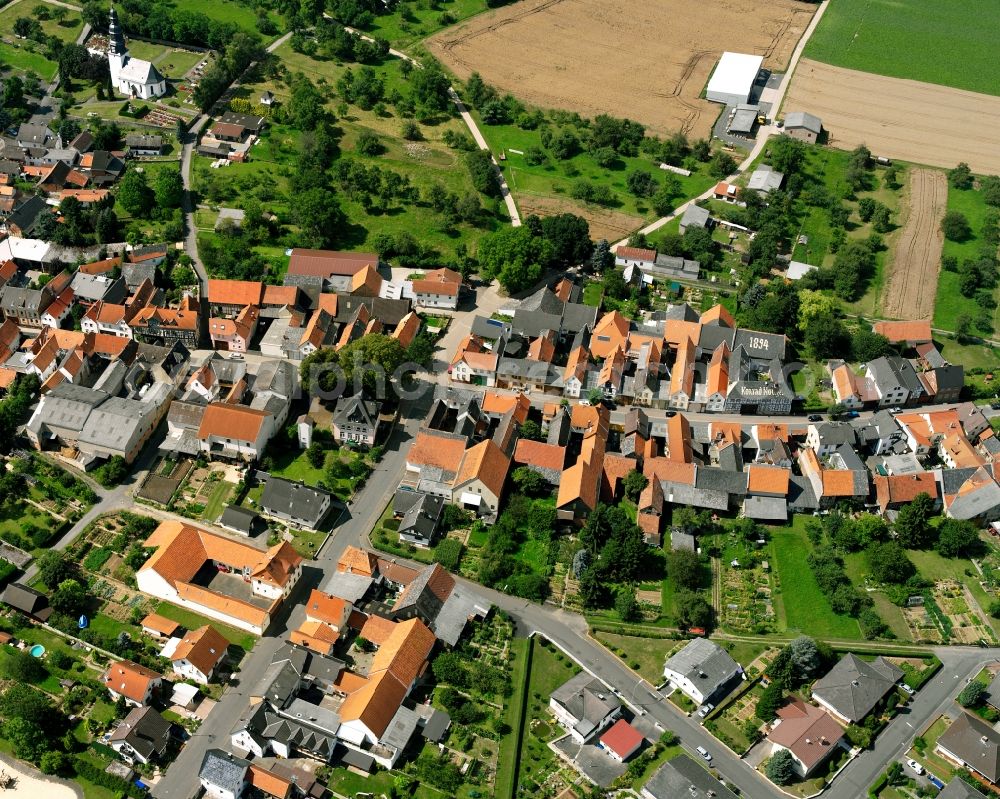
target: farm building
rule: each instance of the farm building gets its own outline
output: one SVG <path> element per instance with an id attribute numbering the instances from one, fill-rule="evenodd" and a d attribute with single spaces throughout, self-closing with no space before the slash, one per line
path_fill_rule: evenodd
<path id="1" fill-rule="evenodd" d="M 735 53 L 726 51 L 722 56 L 708 84 L 706 95 L 708 100 L 729 105 L 748 104 L 762 66 L 763 56 Z"/>
<path id="2" fill-rule="evenodd" d="M 688 228 L 704 228 L 709 226 L 711 217 L 709 209 L 697 205 L 692 203 L 688 206 L 683 215 L 679 225 L 680 232 L 683 234 Z"/>
<path id="3" fill-rule="evenodd" d="M 775 170 L 770 166 L 762 163 L 752 174 L 747 184 L 747 188 L 760 194 L 765 195 L 780 188 L 784 180 L 784 174 Z"/>
<path id="4" fill-rule="evenodd" d="M 822 132 L 822 123 L 820 117 L 804 112 L 790 112 L 785 116 L 784 127 L 785 133 L 793 138 L 810 143 L 815 143 Z"/>
<path id="5" fill-rule="evenodd" d="M 744 136 L 752 136 L 756 128 L 760 111 L 757 105 L 738 105 L 734 110 L 728 124 L 727 133 Z"/>

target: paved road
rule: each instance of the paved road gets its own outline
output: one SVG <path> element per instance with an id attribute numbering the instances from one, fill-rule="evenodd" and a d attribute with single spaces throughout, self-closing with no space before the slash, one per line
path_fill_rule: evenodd
<path id="1" fill-rule="evenodd" d="M 772 106 L 771 116 L 776 116 L 780 108 L 795 70 L 808 41 L 826 10 L 830 0 L 823 0 L 799 41 L 792 55 L 787 69 L 783 76 L 778 88 L 776 98 Z M 773 124 L 761 127 L 758 131 L 754 145 L 735 173 L 726 178 L 727 182 L 732 182 L 748 169 L 763 150 L 771 135 L 780 134 L 782 130 Z M 700 200 L 713 197 L 714 186 L 698 196 L 690 199 L 676 208 L 669 214 L 642 228 L 639 232 L 645 234 L 654 232 L 683 214 L 688 207 Z M 612 245 L 612 250 L 618 246 L 627 245 L 627 238 Z"/>

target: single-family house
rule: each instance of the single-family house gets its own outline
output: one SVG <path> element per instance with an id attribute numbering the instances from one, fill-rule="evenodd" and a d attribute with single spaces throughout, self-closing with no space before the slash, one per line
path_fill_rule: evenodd
<path id="1" fill-rule="evenodd" d="M 267 515 L 284 522 L 290 526 L 300 528 L 315 529 L 319 527 L 332 508 L 332 495 L 327 491 L 271 475 L 265 479 L 264 487 L 260 500 L 260 509 Z"/>
<path id="2" fill-rule="evenodd" d="M 140 706 L 148 704 L 161 685 L 162 679 L 160 674 L 139 664 L 128 661 L 116 661 L 111 663 L 103 675 L 102 681 L 114 700 L 123 696 L 127 704 L 134 706 Z"/>
<path id="3" fill-rule="evenodd" d="M 153 763 L 161 759 L 166 753 L 170 737 L 171 723 L 165 719 L 153 707 L 141 706 L 133 709 L 111 734 L 107 744 L 118 753 L 126 762 L 145 764 Z"/>
<path id="4" fill-rule="evenodd" d="M 664 667 L 664 677 L 697 704 L 715 703 L 728 694 L 744 677 L 743 669 L 731 656 L 716 643 L 702 638 L 691 639 L 686 646 L 666 660 Z"/>
<path id="5" fill-rule="evenodd" d="M 1000 783 L 1000 734 L 990 724 L 967 712 L 963 712 L 939 738 L 935 751 L 958 766 L 967 768 L 993 785 Z"/>
<path id="6" fill-rule="evenodd" d="M 259 459 L 274 432 L 275 422 L 273 415 L 265 410 L 219 402 L 213 402 L 206 407 L 198 431 L 198 438 L 202 451 L 213 457 L 250 461 Z"/>
<path id="7" fill-rule="evenodd" d="M 880 656 L 871 661 L 862 660 L 852 653 L 848 653 L 825 675 L 816 681 L 812 688 L 812 699 L 845 723 L 858 723 L 870 713 L 903 676 L 902 670 Z"/>
<path id="8" fill-rule="evenodd" d="M 663 764 L 650 778 L 641 791 L 642 799 L 737 799 L 736 794 L 711 774 L 707 769 L 683 753 Z"/>
<path id="9" fill-rule="evenodd" d="M 341 397 L 338 401 L 331 422 L 334 439 L 343 444 L 359 445 L 370 447 L 375 445 L 381 421 L 380 418 L 381 402 L 367 399 L 360 393 L 349 397 Z"/>
<path id="10" fill-rule="evenodd" d="M 586 672 L 581 672 L 556 689 L 550 696 L 549 706 L 558 721 L 579 745 L 590 741 L 620 717 L 622 710 L 621 703 L 615 693 L 601 681 Z"/>
<path id="11" fill-rule="evenodd" d="M 211 625 L 206 625 L 196 630 L 188 632 L 182 637 L 170 657 L 174 672 L 182 679 L 190 679 L 200 684 L 208 684 L 212 679 L 218 666 L 224 661 L 229 644 L 228 640 Z"/>
<path id="12" fill-rule="evenodd" d="M 249 772 L 250 762 L 220 749 L 213 748 L 206 751 L 199 772 L 199 781 L 207 796 L 213 799 L 242 799 L 250 784 Z"/>
<path id="13" fill-rule="evenodd" d="M 772 753 L 782 749 L 790 753 L 800 778 L 805 779 L 835 751 L 844 737 L 843 729 L 827 712 L 796 697 L 777 710 L 778 720 L 767 735 L 767 739 L 772 745 Z"/>

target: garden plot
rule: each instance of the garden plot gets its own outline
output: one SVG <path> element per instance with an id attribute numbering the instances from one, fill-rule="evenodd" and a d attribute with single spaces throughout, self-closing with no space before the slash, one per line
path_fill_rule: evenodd
<path id="1" fill-rule="evenodd" d="M 758 684 L 729 704 L 722 712 L 705 724 L 706 728 L 721 741 L 738 755 L 742 756 L 752 747 L 761 736 L 760 730 L 764 723 L 756 717 L 756 709 L 762 690 Z"/>
<path id="2" fill-rule="evenodd" d="M 215 468 L 198 467 L 191 472 L 186 484 L 182 487 L 179 502 L 185 504 L 179 511 L 192 518 L 200 518 L 207 521 L 215 521 L 221 513 L 225 505 L 236 493 L 238 478 L 234 469 L 227 467 L 223 469 Z"/>
<path id="3" fill-rule="evenodd" d="M 991 626 L 968 589 L 956 581 L 949 580 L 937 582 L 932 590 L 933 601 L 940 613 L 937 621 L 944 627 L 943 632 L 950 635 L 955 643 L 971 644 L 983 639 L 994 640 L 995 636 Z M 935 609 L 933 604 L 929 609 L 933 615 Z"/>
<path id="4" fill-rule="evenodd" d="M 927 608 L 923 606 L 902 608 L 903 618 L 910 631 L 910 639 L 917 643 L 941 643 L 943 639 L 941 629 Z"/>
<path id="5" fill-rule="evenodd" d="M 733 632 L 761 634 L 774 631 L 775 619 L 770 574 L 758 563 L 746 567 L 732 568 L 727 562 L 722 565 L 721 588 L 721 622 L 723 627 Z"/>
<path id="6" fill-rule="evenodd" d="M 161 459 L 154 468 L 150 470 L 137 495 L 141 498 L 163 505 L 167 505 L 190 471 L 194 463 L 189 457 L 178 460 Z"/>

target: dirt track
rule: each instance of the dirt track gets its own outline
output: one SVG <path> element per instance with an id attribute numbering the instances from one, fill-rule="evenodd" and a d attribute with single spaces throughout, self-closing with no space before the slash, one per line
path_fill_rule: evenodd
<path id="1" fill-rule="evenodd" d="M 909 174 L 908 201 L 907 216 L 890 265 L 883 294 L 882 310 L 885 317 L 897 319 L 932 320 L 943 242 L 940 224 L 947 205 L 947 182 L 944 172 L 914 167 Z"/>
<path id="2" fill-rule="evenodd" d="M 973 171 L 986 174 L 1000 174 L 1000 149 L 997 145 L 996 123 L 1000 116 L 1000 98 L 926 83 L 887 77 L 831 66 L 803 58 L 798 65 L 784 104 L 784 110 L 804 110 L 821 117 L 832 146 L 850 150 L 864 142 L 875 154 L 922 164 L 950 168 L 962 161 L 969 163 Z"/>
<path id="3" fill-rule="evenodd" d="M 524 0 L 493 12 L 479 15 L 426 41 L 431 52 L 463 79 L 477 70 L 488 83 L 534 106 L 572 110 L 590 118 L 603 112 L 640 121 L 655 133 L 666 134 L 682 129 L 695 138 L 708 135 L 721 107 L 699 98 L 722 51 L 727 50 L 764 55 L 766 68 L 784 69 L 816 6 L 791 0 L 728 0 L 710 5 L 698 0 L 615 0 Z"/>

